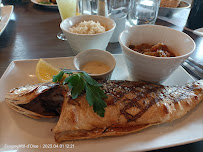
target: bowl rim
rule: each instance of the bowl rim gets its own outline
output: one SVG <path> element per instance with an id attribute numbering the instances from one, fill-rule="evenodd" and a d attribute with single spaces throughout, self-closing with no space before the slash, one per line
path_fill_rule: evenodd
<path id="1" fill-rule="evenodd" d="M 184 3 L 188 5 L 185 7 L 179 7 L 179 6 L 175 8 L 171 7 L 159 7 L 162 9 L 166 9 L 164 8 L 171 9 L 181 9 L 190 8 L 191 6 L 192 5 L 188 2 L 183 0 L 181 0 L 180 3 Z M 179 3 L 179 5 L 180 5 L 180 4 Z"/>
<path id="2" fill-rule="evenodd" d="M 110 71 L 113 71 L 116 65 L 116 60 L 114 56 L 109 52 L 105 50 L 97 49 L 87 49 L 89 50 L 85 50 L 79 53 L 74 57 L 73 61 L 74 67 L 78 70 L 82 70 L 80 68 L 76 66 L 76 62 L 78 61 L 76 61 L 79 55 L 80 56 L 82 54 L 93 51 L 96 51 L 94 50 L 107 54 L 109 57 L 110 55 L 113 60 L 113 64 L 111 68 L 110 66 L 110 69 L 107 71 L 103 73 L 99 74 L 89 74 L 88 72 L 88 75 L 95 77 L 105 76 L 107 74 L 112 72 Z"/>
<path id="3" fill-rule="evenodd" d="M 148 24 L 150 25 L 137 25 L 130 27 L 126 29 L 122 32 L 120 33 L 119 37 L 119 41 L 120 45 L 121 45 L 126 49 L 131 52 L 136 53 L 134 54 L 140 55 L 147 58 L 161 60 L 165 60 L 176 59 L 183 58 L 192 54 L 194 51 L 196 47 L 196 45 L 194 41 L 190 36 L 183 32 L 177 31 L 179 30 L 172 29 L 172 28 L 160 25 L 152 25 Z M 139 27 L 137 26 L 142 27 L 140 26 L 148 28 L 151 27 L 165 28 L 165 29 L 181 33 L 182 34 L 188 38 L 189 38 L 193 45 L 193 49 L 189 52 L 185 54 L 176 56 L 174 57 L 157 57 L 143 54 L 135 51 L 131 49 L 124 44 L 123 43 L 121 40 L 122 35 L 126 32 L 130 30 L 131 29 Z"/>
<path id="4" fill-rule="evenodd" d="M 98 15 L 77 15 L 79 16 L 75 16 L 67 18 L 60 23 L 60 28 L 64 31 L 68 33 L 73 35 L 84 36 L 92 36 L 101 35 L 105 33 L 108 33 L 114 30 L 116 26 L 116 24 L 114 20 L 110 18 Z M 111 21 L 113 23 L 113 27 L 107 31 L 103 32 L 104 33 L 90 34 L 81 34 L 69 32 L 69 30 L 64 28 L 63 27 L 63 23 L 64 25 L 67 20 L 72 20 L 74 18 L 81 18 L 85 17 L 87 16 L 92 17 L 90 16 L 95 17 L 99 18 L 98 17 L 103 19 Z M 92 20 L 94 21 L 93 18 Z M 88 21 L 90 21 L 89 19 Z"/>

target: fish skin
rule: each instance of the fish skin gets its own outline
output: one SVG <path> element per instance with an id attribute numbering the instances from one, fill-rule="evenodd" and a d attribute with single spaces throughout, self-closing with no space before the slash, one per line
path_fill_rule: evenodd
<path id="1" fill-rule="evenodd" d="M 43 108 L 41 111 L 44 109 L 40 103 L 39 102 L 40 98 L 36 104 L 35 105 L 39 106 L 34 109 L 33 104 L 29 107 L 33 110 L 30 110 L 28 106 L 24 106 L 27 105 L 38 98 L 47 93 L 51 92 L 52 89 L 54 94 L 56 94 L 57 90 L 62 91 L 63 96 L 64 96 L 66 89 L 61 85 L 57 83 L 38 83 L 40 84 L 29 85 L 23 86 L 16 88 L 11 89 L 7 94 L 5 98 L 5 100 L 8 106 L 12 109 L 22 114 L 35 119 L 44 118 L 49 118 L 56 117 L 55 115 L 47 113 L 46 111 L 46 114 L 42 114 L 38 112 L 35 111 L 35 109 L 39 110 L 41 108 L 39 107 L 40 105 L 42 109 Z M 58 95 L 57 93 L 58 97 L 56 95 L 56 100 L 59 100 L 59 93 Z M 51 97 L 46 97 L 49 98 Z"/>
<path id="2" fill-rule="evenodd" d="M 94 113 L 93 108 L 89 106 L 86 100 L 85 93 L 76 99 L 73 100 L 70 96 L 66 96 L 63 105 L 61 114 L 58 122 L 56 126 L 53 130 L 55 134 L 55 141 L 58 142 L 68 140 L 85 139 L 102 137 L 107 136 L 116 136 L 123 135 L 135 132 L 141 130 L 150 126 L 162 123 L 169 122 L 182 117 L 199 103 L 203 100 L 203 80 L 201 80 L 196 82 L 184 85 L 185 86 L 166 86 L 141 82 L 119 81 L 109 81 L 103 85 L 103 89 L 108 96 L 108 100 L 105 100 L 107 106 L 105 109 L 105 116 L 101 117 Z"/>
<path id="3" fill-rule="evenodd" d="M 7 94 L 5 98 L 8 100 L 10 100 L 16 103 L 17 104 L 24 104 L 28 103 L 39 95 L 48 90 L 51 88 L 55 87 L 55 86 L 59 84 L 56 83 L 40 83 L 38 84 L 22 86 L 15 88 L 11 89 L 8 94 Z"/>
<path id="4" fill-rule="evenodd" d="M 39 98 L 42 94 L 46 99 L 46 93 L 50 94 L 52 89 L 53 93 L 61 90 L 62 94 L 56 94 L 65 96 L 64 97 L 62 109 L 59 120 L 56 126 L 53 130 L 55 134 L 55 138 L 56 142 L 60 142 L 66 140 L 87 139 L 108 136 L 117 136 L 132 133 L 141 130 L 150 126 L 175 120 L 185 115 L 189 111 L 194 108 L 197 104 L 203 100 L 203 79 L 183 86 L 165 86 L 143 82 L 121 81 L 108 81 L 103 84 L 103 89 L 109 98 L 105 100 L 107 106 L 105 109 L 105 116 L 103 117 L 98 116 L 88 104 L 84 93 L 76 99 L 73 100 L 68 93 L 68 89 L 61 85 L 56 83 L 52 83 L 29 85 L 22 87 L 12 89 L 6 96 L 5 100 L 10 108 L 29 117 L 37 119 L 42 117 L 51 118 L 56 116 L 50 115 L 43 115 L 26 109 L 19 106 L 21 104 L 28 104 L 37 98 Z M 56 96 L 56 100 L 58 100 L 58 96 Z"/>

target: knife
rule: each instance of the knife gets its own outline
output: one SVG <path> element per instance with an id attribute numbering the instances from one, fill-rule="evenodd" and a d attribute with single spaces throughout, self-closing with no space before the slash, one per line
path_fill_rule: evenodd
<path id="1" fill-rule="evenodd" d="M 203 69 L 196 70 L 198 69 L 193 67 L 195 66 L 190 65 L 188 62 L 189 61 L 186 61 L 181 64 L 184 69 L 190 74 L 194 77 L 199 80 L 202 79 L 203 79 Z"/>

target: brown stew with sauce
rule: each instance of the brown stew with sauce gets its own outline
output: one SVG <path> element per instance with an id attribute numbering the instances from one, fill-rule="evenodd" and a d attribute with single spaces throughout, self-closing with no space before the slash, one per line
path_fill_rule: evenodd
<path id="1" fill-rule="evenodd" d="M 155 45 L 152 45 L 144 43 L 143 44 L 135 46 L 136 45 L 129 45 L 129 48 L 137 52 L 147 55 L 158 57 L 175 57 L 174 53 L 173 53 L 169 50 L 167 46 L 162 43 L 159 43 Z"/>

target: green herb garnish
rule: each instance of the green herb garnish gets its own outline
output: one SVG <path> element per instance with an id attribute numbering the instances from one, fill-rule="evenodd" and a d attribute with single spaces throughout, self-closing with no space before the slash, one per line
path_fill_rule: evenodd
<path id="1" fill-rule="evenodd" d="M 96 112 L 99 116 L 104 117 L 105 109 L 103 109 L 107 106 L 104 100 L 102 99 L 108 98 L 107 96 L 101 88 L 103 86 L 95 80 L 90 77 L 86 72 L 82 72 L 75 74 L 72 73 L 65 70 L 62 70 L 58 75 L 54 76 L 53 77 L 53 82 L 60 82 L 64 74 L 68 74 L 69 75 L 63 82 L 64 85 L 67 84 L 71 90 L 71 96 L 74 100 L 75 99 L 84 91 L 86 91 L 86 100 L 87 100 L 89 105 L 94 107 L 93 108 L 94 112 Z"/>
<path id="2" fill-rule="evenodd" d="M 38 3 L 45 4 L 51 4 L 51 2 L 40 2 Z"/>

